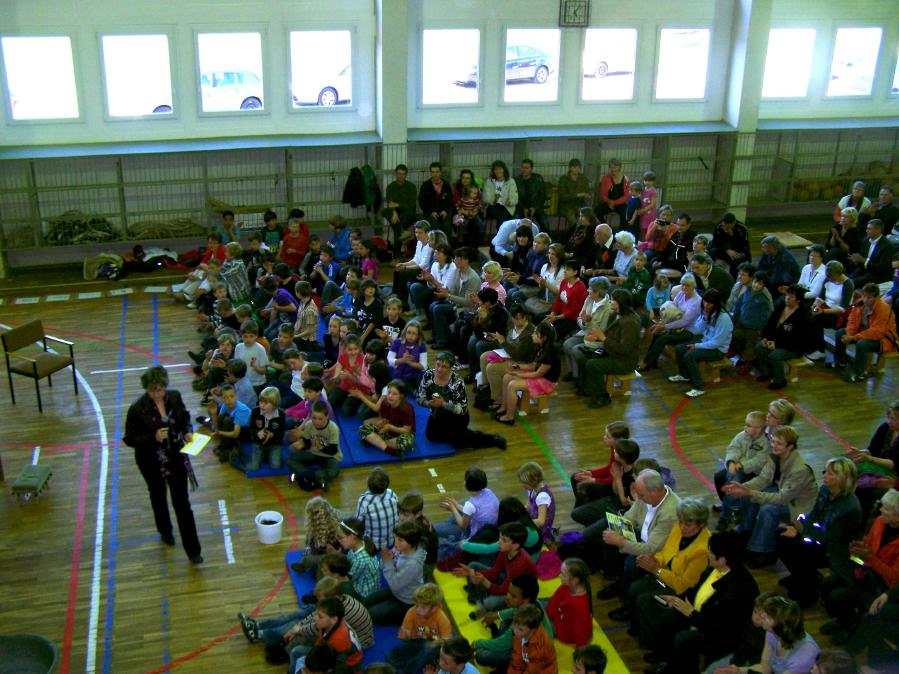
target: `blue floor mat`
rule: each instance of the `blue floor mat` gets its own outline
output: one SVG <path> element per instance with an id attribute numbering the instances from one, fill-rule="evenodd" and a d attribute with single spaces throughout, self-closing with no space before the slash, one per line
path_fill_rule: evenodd
<path id="1" fill-rule="evenodd" d="M 366 465 L 397 462 L 401 461 L 398 457 L 387 454 L 363 442 L 359 435 L 358 430 L 362 423 L 361 418 L 357 416 L 347 417 L 335 411 L 335 415 L 341 432 L 341 446 L 345 456 L 350 454 L 353 465 Z M 414 449 L 411 453 L 407 453 L 403 461 L 452 456 L 456 454 L 456 450 L 448 443 L 435 443 L 426 439 L 424 432 L 429 414 L 429 410 L 413 402 L 416 422 L 416 437 Z"/>
<path id="2" fill-rule="evenodd" d="M 363 652 L 363 664 L 367 664 L 384 661 L 386 654 L 400 643 L 397 635 L 398 627 L 390 626 L 374 626 L 374 644 L 368 649 Z M 303 556 L 303 550 L 295 550 L 286 552 L 286 564 L 298 603 L 302 606 L 302 596 L 312 592 L 315 583 L 312 574 L 295 572 L 290 568 L 291 564 L 300 562 Z"/>

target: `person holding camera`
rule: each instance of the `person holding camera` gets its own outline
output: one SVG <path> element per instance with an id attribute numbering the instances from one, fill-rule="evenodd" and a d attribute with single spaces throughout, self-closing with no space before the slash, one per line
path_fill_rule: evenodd
<path id="1" fill-rule="evenodd" d="M 179 452 L 193 437 L 190 415 L 178 391 L 168 389 L 168 374 L 164 367 L 156 365 L 147 369 L 141 376 L 141 384 L 145 391 L 128 409 L 123 440 L 125 444 L 135 449 L 135 460 L 148 488 L 157 530 L 163 543 L 169 546 L 175 546 L 172 524 L 168 508 L 167 489 L 171 494 L 172 506 L 175 512 L 184 549 L 191 562 L 199 565 L 203 560 L 195 522 L 189 499 L 188 482 L 195 490 L 197 483 L 188 455 Z"/>

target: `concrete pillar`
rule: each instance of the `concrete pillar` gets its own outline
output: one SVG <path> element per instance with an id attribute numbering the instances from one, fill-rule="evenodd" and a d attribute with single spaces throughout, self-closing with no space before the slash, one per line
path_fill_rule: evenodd
<path id="1" fill-rule="evenodd" d="M 407 139 L 408 63 L 409 23 L 408 0 L 376 0 L 377 33 L 375 54 L 376 64 L 376 98 L 377 102 L 376 119 L 377 130 L 384 144 L 404 144 Z"/>

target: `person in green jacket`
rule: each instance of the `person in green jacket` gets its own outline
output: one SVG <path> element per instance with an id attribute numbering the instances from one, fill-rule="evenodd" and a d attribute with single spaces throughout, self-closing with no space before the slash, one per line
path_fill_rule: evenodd
<path id="1" fill-rule="evenodd" d="M 520 575 L 512 580 L 506 596 L 508 607 L 497 612 L 489 612 L 484 614 L 480 620 L 489 628 L 494 638 L 478 640 L 473 643 L 476 662 L 486 668 L 504 671 L 510 665 L 514 638 L 512 627 L 512 617 L 520 607 L 532 605 L 538 607 L 542 614 L 542 626 L 551 639 L 554 634 L 552 624 L 543 608 L 537 600 L 539 589 L 537 577 L 529 575 Z"/>

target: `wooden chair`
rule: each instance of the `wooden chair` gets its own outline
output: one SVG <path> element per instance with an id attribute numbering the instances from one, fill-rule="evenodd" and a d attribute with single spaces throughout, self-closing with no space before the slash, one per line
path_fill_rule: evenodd
<path id="1" fill-rule="evenodd" d="M 549 405 L 550 398 L 558 394 L 554 391 L 532 399 L 525 391 L 519 399 L 519 412 L 521 416 L 526 416 L 529 414 L 550 414 Z"/>
<path id="2" fill-rule="evenodd" d="M 639 380 L 643 377 L 639 372 L 635 371 L 625 374 L 606 374 L 607 393 L 610 397 L 615 393 L 616 389 L 620 391 L 623 396 L 631 396 L 631 383 Z"/>
<path id="3" fill-rule="evenodd" d="M 35 320 L 0 335 L 5 353 L 11 398 L 14 405 L 16 403 L 12 375 L 16 374 L 34 379 L 39 411 L 42 412 L 42 403 L 39 385 L 39 380 L 46 377 L 52 388 L 52 374 L 71 365 L 75 394 L 78 395 L 78 386 L 76 374 L 73 343 L 45 334 L 41 321 Z M 68 356 L 50 352 L 47 345 L 48 340 L 67 346 L 69 351 Z M 26 356 L 15 352 L 36 342 L 42 342 L 43 350 L 36 353 L 30 352 Z"/>

